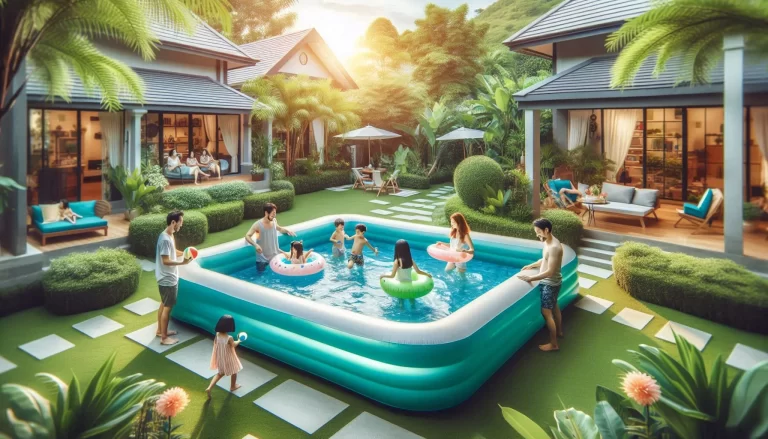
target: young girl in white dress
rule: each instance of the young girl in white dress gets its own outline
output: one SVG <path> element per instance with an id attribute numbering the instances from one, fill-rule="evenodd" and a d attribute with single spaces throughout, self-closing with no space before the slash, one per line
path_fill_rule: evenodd
<path id="1" fill-rule="evenodd" d="M 231 376 L 230 391 L 234 392 L 242 386 L 237 383 L 237 373 L 243 369 L 243 367 L 236 353 L 235 348 L 241 344 L 239 340 L 235 341 L 229 333 L 235 333 L 235 323 L 234 318 L 230 315 L 224 315 L 219 320 L 215 328 L 216 333 L 210 365 L 210 368 L 217 371 L 206 391 L 208 398 L 211 399 L 211 391 L 218 381 L 225 376 Z"/>

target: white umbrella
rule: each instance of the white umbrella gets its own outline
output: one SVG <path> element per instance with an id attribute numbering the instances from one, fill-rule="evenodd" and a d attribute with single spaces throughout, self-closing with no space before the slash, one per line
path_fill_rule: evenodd
<path id="1" fill-rule="evenodd" d="M 442 136 L 436 139 L 437 141 L 455 140 L 478 139 L 484 138 L 485 132 L 480 130 L 470 129 L 461 127 Z M 465 158 L 466 156 L 466 144 L 465 146 Z"/>
<path id="2" fill-rule="evenodd" d="M 345 133 L 334 136 L 334 137 L 346 139 L 367 139 L 369 148 L 369 164 L 370 162 L 370 140 L 376 140 L 402 137 L 398 134 L 391 132 L 368 125 L 368 126 Z"/>

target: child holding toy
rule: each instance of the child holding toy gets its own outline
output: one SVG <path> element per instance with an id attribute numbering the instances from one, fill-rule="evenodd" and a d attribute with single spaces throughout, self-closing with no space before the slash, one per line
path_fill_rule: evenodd
<path id="1" fill-rule="evenodd" d="M 225 376 L 231 376 L 230 391 L 233 392 L 242 386 L 237 383 L 237 373 L 243 369 L 243 367 L 236 353 L 235 348 L 240 344 L 240 340 L 236 341 L 228 334 L 235 332 L 235 323 L 234 318 L 230 315 L 224 315 L 219 320 L 215 328 L 216 333 L 210 366 L 210 368 L 218 371 L 212 380 L 206 391 L 208 398 L 211 399 L 211 391 L 218 381 Z"/>

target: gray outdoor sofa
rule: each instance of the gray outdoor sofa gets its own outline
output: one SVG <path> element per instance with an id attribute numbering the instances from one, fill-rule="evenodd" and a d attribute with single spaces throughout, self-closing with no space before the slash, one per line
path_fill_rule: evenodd
<path id="1" fill-rule="evenodd" d="M 659 190 L 653 189 L 638 189 L 634 187 L 605 182 L 602 186 L 602 193 L 606 193 L 606 197 L 607 204 L 597 204 L 591 205 L 595 212 L 601 212 L 638 218 L 643 229 L 645 228 L 645 224 L 644 220 L 646 216 L 653 215 L 658 220 L 655 212 L 660 206 Z M 581 183 L 579 190 L 583 190 Z"/>

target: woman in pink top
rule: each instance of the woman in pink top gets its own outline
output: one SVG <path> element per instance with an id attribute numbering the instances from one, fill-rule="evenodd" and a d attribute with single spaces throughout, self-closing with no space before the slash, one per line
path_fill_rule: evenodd
<path id="1" fill-rule="evenodd" d="M 218 372 L 213 378 L 206 391 L 209 399 L 211 398 L 211 391 L 218 381 L 225 376 L 231 376 L 231 380 L 230 391 L 233 392 L 242 386 L 236 383 L 237 378 L 237 374 L 243 367 L 236 353 L 235 349 L 240 343 L 240 341 L 236 341 L 228 334 L 235 332 L 235 323 L 232 315 L 224 315 L 219 320 L 215 329 L 216 333 L 210 366 L 211 369 L 218 370 Z"/>

